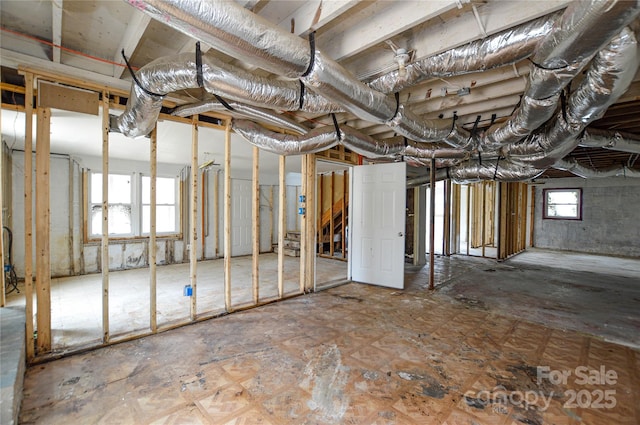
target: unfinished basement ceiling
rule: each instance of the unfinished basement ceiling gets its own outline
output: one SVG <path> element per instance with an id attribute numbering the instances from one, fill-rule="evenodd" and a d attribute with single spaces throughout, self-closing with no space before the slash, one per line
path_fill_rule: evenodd
<path id="1" fill-rule="evenodd" d="M 354 1 L 346 0 L 324 1 L 243 1 L 236 2 L 285 30 L 306 39 L 314 30 L 316 48 L 335 61 L 364 83 L 398 69 L 399 59 L 406 60 L 406 65 L 563 10 L 572 2 L 565 0 L 533 1 Z M 121 52 L 123 48 L 133 67 L 140 68 L 158 58 L 195 51 L 196 40 L 146 15 L 123 1 L 83 1 L 61 0 L 52 2 L 36 1 L 3 1 L 0 6 L 2 33 L 1 44 L 2 66 L 12 68 L 20 65 L 51 70 L 129 90 L 132 77 L 124 67 Z M 494 120 L 498 122 L 512 115 L 526 87 L 532 63 L 526 59 L 516 63 L 490 70 L 449 77 L 429 78 L 399 92 L 399 101 L 425 119 L 453 119 L 455 113 L 459 127 L 470 131 L 477 120 L 479 129 L 486 127 Z M 640 139 L 640 74 L 637 73 L 628 89 L 600 120 L 592 122 L 589 128 L 623 131 Z M 596 148 L 578 147 L 568 155 L 585 166 L 600 168 L 622 165 L 640 171 L 637 154 Z M 378 140 L 392 137 L 395 132 L 389 127 L 361 119 L 350 113 L 339 113 L 338 121 Z M 249 63 L 240 61 L 203 43 L 202 52 L 211 61 L 233 65 L 258 76 L 277 77 Z M 303 112 L 282 112 L 309 128 L 333 125 L 332 118 L 326 114 Z M 203 90 L 193 89 L 171 94 L 187 105 L 206 95 Z M 546 176 L 570 175 L 565 172 L 548 170 Z M 631 25 L 636 31 L 639 25 L 637 18 Z"/>

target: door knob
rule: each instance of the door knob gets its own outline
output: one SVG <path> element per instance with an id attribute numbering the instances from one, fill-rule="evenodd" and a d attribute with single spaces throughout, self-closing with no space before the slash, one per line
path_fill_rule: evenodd
<path id="1" fill-rule="evenodd" d="M 403 235 L 402 231 L 401 233 L 400 231 L 398 234 L 399 237 L 402 237 Z"/>

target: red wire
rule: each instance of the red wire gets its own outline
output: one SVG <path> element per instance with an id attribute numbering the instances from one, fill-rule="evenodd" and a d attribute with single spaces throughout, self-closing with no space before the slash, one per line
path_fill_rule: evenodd
<path id="1" fill-rule="evenodd" d="M 59 45 L 49 41 L 15 31 L 4 27 L 0 27 L 0 30 L 23 38 L 30 39 L 43 44 L 58 48 L 67 52 L 88 58 L 94 60 L 105 63 L 117 66 L 126 67 L 126 64 L 116 62 L 91 55 L 72 49 Z M 137 67 L 132 67 L 132 69 L 136 70 L 140 69 Z"/>

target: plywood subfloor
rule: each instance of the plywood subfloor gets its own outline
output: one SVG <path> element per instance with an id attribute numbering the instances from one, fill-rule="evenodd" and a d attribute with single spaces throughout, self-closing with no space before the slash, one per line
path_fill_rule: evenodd
<path id="1" fill-rule="evenodd" d="M 400 291 L 354 283 L 215 319 L 137 340 L 31 367 L 27 372 L 21 423 L 66 424 L 72 423 L 239 424 L 558 424 L 630 424 L 639 424 L 640 352 L 564 326 L 564 320 L 580 320 L 579 314 L 557 322 L 551 316 L 546 323 L 533 321 L 510 310 L 531 302 L 513 293 L 510 309 L 440 291 L 426 292 L 418 270 L 413 272 L 408 289 Z M 527 269 L 487 271 L 496 263 L 487 260 L 443 259 L 438 276 L 448 281 L 442 288 L 454 288 L 465 280 L 489 288 L 501 272 L 534 286 L 557 284 L 564 278 L 556 272 L 554 284 Z M 616 375 L 615 383 L 581 382 L 576 367 Z M 553 382 L 538 373 L 547 370 L 570 374 L 564 382 Z M 599 391 L 608 391 L 608 402 L 599 398 Z"/>

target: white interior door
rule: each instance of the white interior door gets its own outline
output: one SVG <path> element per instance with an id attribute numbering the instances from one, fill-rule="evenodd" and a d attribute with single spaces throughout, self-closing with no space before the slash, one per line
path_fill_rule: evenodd
<path id="1" fill-rule="evenodd" d="M 232 205 L 231 212 L 232 217 L 231 236 L 232 241 L 231 256 L 251 255 L 252 251 L 252 181 L 246 180 L 232 179 L 231 192 Z"/>
<path id="2" fill-rule="evenodd" d="M 369 165 L 353 167 L 353 188 L 351 197 L 352 215 L 350 230 L 352 242 L 351 256 L 352 280 L 360 282 L 401 289 L 404 287 L 405 216 L 406 206 L 406 163 L 396 163 Z"/>

